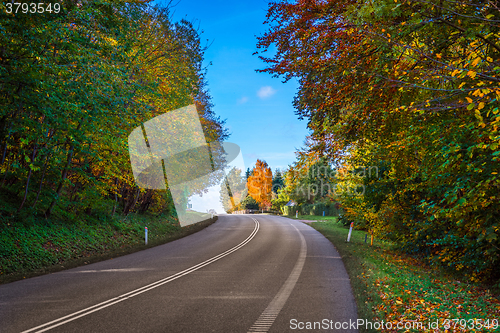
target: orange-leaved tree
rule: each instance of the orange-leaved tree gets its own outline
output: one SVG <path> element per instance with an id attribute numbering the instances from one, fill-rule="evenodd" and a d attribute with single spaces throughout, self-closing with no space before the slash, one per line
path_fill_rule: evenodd
<path id="1" fill-rule="evenodd" d="M 248 194 L 256 200 L 262 208 L 266 207 L 266 208 L 270 205 L 272 188 L 272 172 L 270 168 L 266 162 L 258 159 L 252 173 L 247 180 Z"/>

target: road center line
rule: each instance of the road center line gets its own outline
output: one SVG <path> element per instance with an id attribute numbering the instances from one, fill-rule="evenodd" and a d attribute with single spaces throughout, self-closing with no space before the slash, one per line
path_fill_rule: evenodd
<path id="1" fill-rule="evenodd" d="M 172 281 L 197 270 L 210 264 L 236 251 L 248 243 L 254 238 L 260 227 L 259 223 L 256 219 L 252 218 L 255 223 L 254 229 L 250 235 L 243 241 L 239 244 L 228 250 L 222 253 L 200 263 L 182 271 L 160 280 L 108 300 L 73 313 L 22 332 L 20 333 L 37 332 L 44 332 L 72 321 L 120 302 L 138 295 Z"/>
<path id="2" fill-rule="evenodd" d="M 290 225 L 294 227 L 300 236 L 301 242 L 301 247 L 298 259 L 291 273 L 274 298 L 249 330 L 248 333 L 263 332 L 268 332 L 290 295 L 295 286 L 303 268 L 306 259 L 307 249 L 307 245 L 304 237 L 297 227 L 290 223 Z"/>

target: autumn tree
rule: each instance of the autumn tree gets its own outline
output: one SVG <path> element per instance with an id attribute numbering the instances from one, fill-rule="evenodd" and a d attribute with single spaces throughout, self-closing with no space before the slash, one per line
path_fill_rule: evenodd
<path id="1" fill-rule="evenodd" d="M 263 71 L 288 79 L 296 77 L 301 85 L 294 102 L 299 117 L 306 118 L 314 141 L 298 159 L 310 159 L 325 156 L 340 168 L 353 170 L 360 165 L 385 169 L 377 178 L 354 179 L 351 172 L 345 172 L 339 181 L 346 184 L 356 182 L 366 185 L 368 193 L 362 199 L 344 196 L 342 204 L 356 219 L 377 230 L 379 236 L 392 239 L 406 252 L 424 254 L 433 264 L 443 264 L 455 270 L 465 272 L 472 279 L 499 279 L 499 273 L 494 268 L 500 260 L 500 227 L 497 222 L 500 217 L 498 190 L 500 179 L 498 172 L 500 135 L 498 134 L 500 89 L 498 85 L 500 72 L 500 9 L 498 1 L 444 1 L 434 3 L 418 0 L 364 2 L 348 0 L 334 1 L 272 2 L 266 19 L 271 29 L 259 38 L 260 57 L 269 65 Z M 270 58 L 265 52 L 272 47 L 278 50 Z"/>
<path id="2" fill-rule="evenodd" d="M 227 135 L 223 122 L 213 112 L 204 77 L 205 71 L 202 67 L 204 48 L 200 41 L 198 30 L 189 21 L 172 22 L 168 8 L 153 6 L 147 1 L 131 1 L 105 0 L 100 2 L 88 1 L 81 6 L 74 2 L 62 1 L 60 14 L 55 12 L 32 15 L 7 12 L 4 2 L 0 4 L 0 46 L 0 150 L 0 187 L 9 203 L 2 196 L 0 215 L 16 218 L 37 215 L 49 217 L 55 212 L 66 218 L 74 218 L 83 212 L 89 214 L 97 207 L 109 207 L 109 213 L 156 212 L 173 210 L 169 192 L 140 189 L 135 183 L 131 170 L 126 138 L 134 128 L 162 113 L 194 103 L 200 117 L 205 137 L 211 142 L 221 142 Z M 191 192 L 202 190 L 202 183 Z"/>
<path id="3" fill-rule="evenodd" d="M 266 162 L 258 159 L 253 170 L 252 175 L 248 177 L 247 184 L 248 190 L 248 194 L 256 200 L 258 204 L 262 207 L 266 207 L 270 206 L 271 199 L 272 185 L 272 172 L 270 168 Z"/>

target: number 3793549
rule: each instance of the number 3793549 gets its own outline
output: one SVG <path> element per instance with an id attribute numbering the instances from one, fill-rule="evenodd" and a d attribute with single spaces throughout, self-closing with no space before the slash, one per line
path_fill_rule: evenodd
<path id="1" fill-rule="evenodd" d="M 61 8 L 60 3 L 27 3 L 9 2 L 5 4 L 5 9 L 7 13 L 25 13 L 23 14 L 29 13 L 33 14 L 37 13 L 41 14 L 46 12 L 50 13 L 54 13 L 56 14 L 60 12 Z"/>

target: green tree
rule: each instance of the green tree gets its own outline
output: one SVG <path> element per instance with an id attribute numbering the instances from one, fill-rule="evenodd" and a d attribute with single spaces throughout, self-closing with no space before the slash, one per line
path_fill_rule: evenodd
<path id="1" fill-rule="evenodd" d="M 90 214 L 95 207 L 111 205 L 113 214 L 120 209 L 123 213 L 172 210 L 171 197 L 168 192 L 141 190 L 136 186 L 132 175 L 126 142 L 129 134 L 134 128 L 164 112 L 194 103 L 201 118 L 205 136 L 209 142 L 221 142 L 227 135 L 223 122 L 214 114 L 204 79 L 204 70 L 201 66 L 205 49 L 201 45 L 198 31 L 188 21 L 171 22 L 169 8 L 161 8 L 142 1 L 106 1 L 89 1 L 81 6 L 71 2 L 63 2 L 60 14 L 48 13 L 33 15 L 7 13 L 5 3 L 0 4 L 0 130 L 0 186 L 8 198 L 8 204 L 2 199 L 0 211 L 1 216 L 21 217 L 37 214 L 48 216 L 54 213 L 75 218 L 81 211 Z M 189 192 L 202 191 L 204 184 L 196 184 Z"/>
<path id="2" fill-rule="evenodd" d="M 246 172 L 245 173 L 245 177 L 247 181 L 248 179 L 252 174 L 253 172 L 254 171 L 249 169 L 251 168 L 247 168 Z"/>
<path id="3" fill-rule="evenodd" d="M 242 209 L 249 210 L 257 210 L 259 209 L 259 205 L 257 201 L 252 197 L 249 194 L 241 203 L 241 205 Z"/>
<path id="4" fill-rule="evenodd" d="M 284 187 L 284 181 L 280 170 L 278 169 L 277 168 L 273 176 L 272 183 L 272 190 L 276 195 L 280 189 Z"/>
<path id="5" fill-rule="evenodd" d="M 272 204 L 271 209 L 279 212 L 284 213 L 283 208 L 290 200 L 290 198 L 285 189 L 286 188 L 280 188 L 276 197 L 277 198 L 272 199 L 271 202 Z"/>

